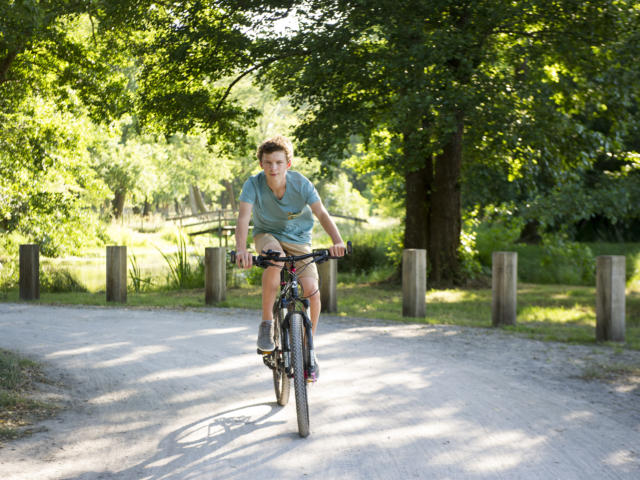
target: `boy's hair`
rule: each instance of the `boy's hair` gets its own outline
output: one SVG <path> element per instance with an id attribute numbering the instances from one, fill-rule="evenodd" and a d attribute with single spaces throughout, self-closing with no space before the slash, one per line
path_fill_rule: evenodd
<path id="1" fill-rule="evenodd" d="M 259 161 L 262 161 L 262 155 L 266 153 L 268 154 L 277 151 L 283 151 L 285 154 L 288 163 L 291 163 L 293 159 L 293 146 L 290 140 L 280 134 L 274 137 L 266 140 L 262 142 L 258 148 L 257 153 L 257 157 Z"/>

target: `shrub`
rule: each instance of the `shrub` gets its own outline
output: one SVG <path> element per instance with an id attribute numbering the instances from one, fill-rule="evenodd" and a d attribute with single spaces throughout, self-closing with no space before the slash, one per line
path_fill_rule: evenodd
<path id="1" fill-rule="evenodd" d="M 476 236 L 476 246 L 479 260 L 483 266 L 491 266 L 492 262 L 492 253 L 496 251 L 513 251 L 515 248 L 515 244 L 519 237 L 525 222 L 521 218 L 512 216 L 506 216 L 490 221 L 481 222 L 477 227 Z"/>
<path id="2" fill-rule="evenodd" d="M 463 228 L 460 237 L 460 244 L 458 254 L 460 261 L 461 272 L 465 280 L 474 280 L 484 273 L 487 273 L 488 269 L 481 264 L 476 246 L 476 232 L 469 228 Z"/>
<path id="3" fill-rule="evenodd" d="M 191 265 L 186 241 L 184 235 L 180 234 L 177 241 L 177 251 L 172 254 L 166 254 L 161 251 L 160 252 L 169 267 L 168 283 L 170 287 L 181 289 L 186 288 L 200 288 L 204 287 L 204 258 L 199 256 L 195 268 Z"/>
<path id="4" fill-rule="evenodd" d="M 88 292 L 87 288 L 75 279 L 69 271 L 64 269 L 60 270 L 53 270 L 43 269 L 40 278 L 40 287 L 43 292 L 55 293 L 76 292 Z"/>
<path id="5" fill-rule="evenodd" d="M 595 273 L 595 260 L 592 251 L 587 245 L 569 241 L 566 236 L 557 234 L 553 235 L 543 235 L 543 256 L 541 261 L 542 271 L 542 275 L 540 279 L 540 283 L 554 283 L 578 285 L 590 285 L 594 283 Z"/>
<path id="6" fill-rule="evenodd" d="M 147 276 L 143 276 L 141 269 L 134 254 L 131 254 L 129 262 L 131 266 L 129 270 L 129 276 L 131 280 L 131 285 L 135 293 L 140 293 L 147 290 L 151 287 L 152 283 L 151 277 Z"/>
<path id="7" fill-rule="evenodd" d="M 262 279 L 263 269 L 259 267 L 254 267 L 246 272 L 245 278 L 249 285 L 258 286 L 262 284 Z"/>
<path id="8" fill-rule="evenodd" d="M 340 261 L 339 270 L 346 273 L 369 273 L 378 268 L 383 268 L 395 263 L 396 257 L 398 257 L 398 265 L 401 258 L 401 251 L 397 256 L 395 250 L 397 245 L 396 238 L 400 234 L 399 229 L 387 229 L 375 231 L 361 231 L 354 234 L 350 239 L 353 245 L 353 251 L 351 255 L 347 255 Z"/>
<path id="9" fill-rule="evenodd" d="M 4 299 L 8 296 L 8 291 L 15 287 L 18 283 L 18 270 L 16 261 L 4 260 L 0 259 L 0 298 Z"/>

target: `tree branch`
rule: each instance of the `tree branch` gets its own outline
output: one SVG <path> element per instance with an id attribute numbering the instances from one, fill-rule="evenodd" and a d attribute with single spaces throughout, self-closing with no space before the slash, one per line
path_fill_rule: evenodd
<path id="1" fill-rule="evenodd" d="M 226 90 L 224 94 L 218 103 L 215 109 L 216 112 L 220 110 L 223 104 L 228 97 L 233 87 L 244 78 L 244 77 L 253 72 L 269 65 L 277 61 L 294 56 L 298 55 L 302 55 L 306 52 L 292 52 L 291 54 L 275 57 L 265 60 L 265 61 L 246 70 L 236 77 L 229 85 Z"/>

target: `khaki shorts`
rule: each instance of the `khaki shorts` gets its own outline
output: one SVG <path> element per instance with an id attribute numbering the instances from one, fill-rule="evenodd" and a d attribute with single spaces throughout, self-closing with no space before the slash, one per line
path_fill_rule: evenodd
<path id="1" fill-rule="evenodd" d="M 265 233 L 255 235 L 254 239 L 256 251 L 260 254 L 270 248 L 273 250 L 278 249 L 282 249 L 286 255 L 304 255 L 312 252 L 312 248 L 310 244 L 297 244 L 280 241 L 270 234 Z M 298 273 L 298 278 L 312 278 L 319 279 L 317 268 L 315 263 L 309 263 L 313 260 L 310 258 L 296 262 L 296 269 Z M 308 263 L 309 265 L 305 267 Z"/>

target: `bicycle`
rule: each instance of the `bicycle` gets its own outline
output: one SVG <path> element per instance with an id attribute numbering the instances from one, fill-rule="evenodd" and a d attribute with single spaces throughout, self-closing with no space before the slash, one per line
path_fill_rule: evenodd
<path id="1" fill-rule="evenodd" d="M 274 303 L 273 309 L 274 325 L 274 339 L 275 349 L 271 352 L 258 351 L 262 356 L 264 364 L 273 371 L 274 387 L 277 403 L 283 407 L 289 402 L 291 381 L 293 378 L 299 436 L 308 437 L 310 424 L 307 389 L 307 385 L 316 381 L 317 368 L 313 344 L 312 323 L 309 317 L 309 300 L 301 295 L 299 291 L 298 273 L 295 266 L 296 262 L 311 258 L 311 263 L 320 263 L 337 257 L 330 256 L 328 249 L 321 249 L 305 255 L 279 257 L 279 252 L 269 251 L 257 256 L 252 256 L 254 265 L 264 268 L 275 266 L 281 268 L 280 292 Z M 347 253 L 351 254 L 352 248 L 351 242 L 347 242 Z M 231 251 L 231 262 L 235 265 L 235 252 Z"/>

